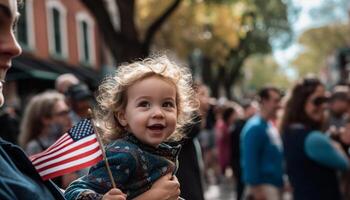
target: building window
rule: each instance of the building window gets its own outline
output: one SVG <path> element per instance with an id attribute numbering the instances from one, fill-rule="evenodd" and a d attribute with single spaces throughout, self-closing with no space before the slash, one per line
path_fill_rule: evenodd
<path id="1" fill-rule="evenodd" d="M 90 66 L 95 64 L 95 51 L 94 26 L 94 22 L 90 16 L 87 13 L 83 12 L 79 12 L 76 17 L 77 21 L 77 37 L 78 47 L 79 61 L 84 65 Z"/>
<path id="2" fill-rule="evenodd" d="M 48 34 L 49 46 L 49 50 L 52 56 L 59 59 L 64 59 L 68 57 L 67 38 L 67 25 L 66 18 L 67 12 L 63 5 L 58 1 L 54 0 L 49 0 L 48 2 L 47 0 L 48 26 Z"/>
<path id="3" fill-rule="evenodd" d="M 21 46 L 24 50 L 30 50 L 34 49 L 35 41 L 34 32 L 34 28 L 33 7 L 33 0 L 25 0 L 24 2 L 23 0 L 23 4 L 24 5 L 19 8 L 19 12 L 21 13 L 21 17 L 19 18 L 17 32 L 17 38 Z"/>

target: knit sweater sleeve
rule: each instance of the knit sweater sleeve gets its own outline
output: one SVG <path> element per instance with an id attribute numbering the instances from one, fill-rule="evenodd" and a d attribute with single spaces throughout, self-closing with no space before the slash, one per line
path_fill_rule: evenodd
<path id="1" fill-rule="evenodd" d="M 106 169 L 105 162 L 101 161 L 95 166 L 90 169 L 89 174 L 71 183 L 67 189 L 64 194 L 67 200 L 88 199 L 102 199 L 102 196 L 106 193 L 112 188 L 112 184 L 110 178 Z M 107 150 L 106 152 L 112 174 L 117 187 L 123 191 L 123 187 L 129 179 L 129 178 L 135 171 L 136 165 L 136 161 L 130 153 L 126 152 L 112 152 Z"/>
<path id="2" fill-rule="evenodd" d="M 306 137 L 304 145 L 304 149 L 307 156 L 312 160 L 320 164 L 328 167 L 334 169 L 345 170 L 349 169 L 349 162 L 347 158 L 332 145 L 331 140 L 330 138 L 318 131 L 313 131 Z"/>

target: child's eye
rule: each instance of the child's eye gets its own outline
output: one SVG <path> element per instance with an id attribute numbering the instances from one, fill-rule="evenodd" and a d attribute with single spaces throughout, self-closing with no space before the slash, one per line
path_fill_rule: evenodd
<path id="1" fill-rule="evenodd" d="M 150 103 L 146 101 L 140 101 L 142 102 L 138 103 L 138 107 L 150 107 Z"/>
<path id="2" fill-rule="evenodd" d="M 163 107 L 171 107 L 171 108 L 175 107 L 174 103 L 170 101 L 165 102 L 163 103 Z"/>

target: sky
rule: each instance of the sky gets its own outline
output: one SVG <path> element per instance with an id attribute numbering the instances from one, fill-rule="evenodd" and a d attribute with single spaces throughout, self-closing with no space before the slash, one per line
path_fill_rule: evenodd
<path id="1" fill-rule="evenodd" d="M 292 26 L 293 29 L 296 35 L 296 40 L 297 40 L 298 35 L 299 35 L 304 31 L 312 27 L 319 26 L 325 23 L 330 23 L 328 22 L 321 21 L 322 19 L 317 18 L 310 16 L 310 10 L 318 6 L 322 3 L 322 0 L 294 0 L 292 1 L 296 4 L 294 5 L 300 6 L 300 12 L 297 20 Z M 301 48 L 297 43 L 296 41 L 291 45 L 291 46 L 286 49 L 274 49 L 273 53 L 275 58 L 282 68 L 286 70 L 287 74 L 295 78 L 296 74 L 292 68 L 290 68 L 290 61 L 297 56 L 298 50 L 299 52 Z"/>
<path id="2" fill-rule="evenodd" d="M 320 0 L 294 0 L 294 3 L 299 6 L 300 6 L 301 9 L 297 20 L 292 26 L 297 38 L 302 32 L 310 27 L 312 27 L 316 22 L 310 17 L 309 12 L 312 8 L 317 6 L 320 4 Z M 296 40 L 291 46 L 286 49 L 275 49 L 274 52 L 274 56 L 279 64 L 283 68 L 287 71 L 287 74 L 291 76 L 295 76 L 295 72 L 291 69 L 289 67 L 289 63 L 297 54 L 300 49 L 301 48 L 297 45 Z"/>

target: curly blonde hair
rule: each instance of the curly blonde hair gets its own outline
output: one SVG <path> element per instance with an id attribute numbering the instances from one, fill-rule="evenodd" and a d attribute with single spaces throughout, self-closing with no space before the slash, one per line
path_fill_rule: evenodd
<path id="1" fill-rule="evenodd" d="M 128 88 L 137 82 L 153 76 L 157 76 L 166 81 L 173 83 L 176 87 L 177 122 L 177 123 L 174 133 L 166 141 L 177 141 L 183 138 L 182 130 L 186 124 L 191 123 L 192 121 L 193 112 L 198 109 L 198 103 L 193 90 L 192 76 L 188 68 L 180 66 L 171 61 L 165 56 L 159 56 L 161 57 L 149 58 L 136 62 L 118 67 L 114 75 L 115 76 L 106 77 L 98 89 L 97 101 L 98 106 L 95 110 L 95 117 L 99 125 L 99 129 L 102 131 L 104 140 L 108 142 L 123 137 L 126 133 L 125 128 L 120 124 L 116 116 L 121 112 L 125 110 L 127 103 L 127 92 Z"/>

